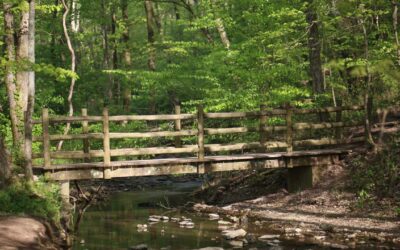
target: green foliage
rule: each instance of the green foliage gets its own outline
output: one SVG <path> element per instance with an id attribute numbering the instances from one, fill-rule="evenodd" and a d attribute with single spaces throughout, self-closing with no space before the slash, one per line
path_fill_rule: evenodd
<path id="1" fill-rule="evenodd" d="M 352 185 L 358 193 L 360 203 L 364 204 L 373 197 L 380 199 L 387 197 L 400 200 L 400 140 L 399 142 L 400 134 L 394 140 L 383 149 L 376 154 L 374 154 L 366 158 L 360 156 L 351 162 L 351 167 Z"/>
<path id="2" fill-rule="evenodd" d="M 23 183 L 16 183 L 0 191 L 0 212 L 5 213 L 30 215 L 42 217 L 55 222 L 58 223 L 60 218 L 61 199 L 60 198 L 58 185 L 41 180 L 40 180 L 31 184 Z"/>

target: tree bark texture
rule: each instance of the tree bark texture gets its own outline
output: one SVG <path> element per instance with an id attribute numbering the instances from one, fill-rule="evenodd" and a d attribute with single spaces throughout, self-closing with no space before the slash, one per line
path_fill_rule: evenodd
<path id="1" fill-rule="evenodd" d="M 324 82 L 322 69 L 321 52 L 321 47 L 319 30 L 319 26 L 318 17 L 313 5 L 313 1 L 310 1 L 307 9 L 306 16 L 307 22 L 309 26 L 308 35 L 309 60 L 310 65 L 309 69 L 312 80 L 312 88 L 315 95 L 320 94 L 324 92 L 323 83 Z"/>

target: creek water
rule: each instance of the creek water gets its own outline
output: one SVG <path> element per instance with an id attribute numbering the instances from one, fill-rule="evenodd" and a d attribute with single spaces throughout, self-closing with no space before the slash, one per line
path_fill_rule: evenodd
<path id="1" fill-rule="evenodd" d="M 225 249 L 232 249 L 231 244 L 221 236 L 221 231 L 218 227 L 217 221 L 212 221 L 206 216 L 173 210 L 169 210 L 157 205 L 172 206 L 187 203 L 190 192 L 200 183 L 174 183 L 173 185 L 153 188 L 148 190 L 123 192 L 113 194 L 108 201 L 92 206 L 85 212 L 75 236 L 73 250 L 94 250 L 128 249 L 133 246 L 145 244 L 151 249 L 159 249 L 184 250 L 197 249 L 205 247 L 221 247 Z M 243 249 L 313 249 L 321 249 L 321 246 L 306 245 L 302 243 L 288 241 L 258 242 L 247 245 Z M 137 224 L 148 224 L 149 215 L 165 215 L 171 217 L 177 217 L 184 216 L 192 219 L 195 224 L 194 228 L 181 228 L 176 222 L 161 222 L 148 226 L 147 232 L 138 232 Z M 248 233 L 253 233 L 258 235 L 269 232 L 262 232 L 260 228 L 249 224 L 246 229 Z"/>

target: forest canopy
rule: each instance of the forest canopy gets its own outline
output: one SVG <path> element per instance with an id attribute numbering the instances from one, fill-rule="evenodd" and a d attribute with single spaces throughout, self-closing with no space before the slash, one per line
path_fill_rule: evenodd
<path id="1" fill-rule="evenodd" d="M 325 106 L 336 106 L 342 104 L 363 104 L 373 100 L 374 106 L 387 106 L 399 103 L 399 88 L 400 44 L 398 34 L 398 0 L 313 0 L 275 1 L 257 0 L 251 1 L 229 0 L 146 0 L 142 1 L 114 0 L 85 1 L 81 0 L 15 0 L 2 2 L 3 10 L 1 14 L 4 21 L 0 29 L 3 36 L 1 59 L 0 110 L 0 128 L 1 138 L 9 148 L 18 148 L 16 159 L 29 157 L 29 153 L 20 149 L 22 145 L 29 150 L 29 120 L 39 116 L 43 107 L 49 108 L 51 114 L 74 115 L 82 108 L 87 108 L 90 114 L 100 114 L 103 107 L 108 107 L 112 114 L 142 114 L 173 113 L 174 105 L 181 104 L 184 112 L 194 112 L 196 105 L 203 104 L 207 111 L 257 110 L 262 103 L 271 108 L 289 104 L 298 107 Z"/>

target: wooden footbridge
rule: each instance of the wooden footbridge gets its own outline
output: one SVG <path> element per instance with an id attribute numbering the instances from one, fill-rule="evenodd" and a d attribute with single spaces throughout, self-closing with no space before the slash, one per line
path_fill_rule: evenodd
<path id="1" fill-rule="evenodd" d="M 349 145 L 365 142 L 363 133 L 351 138 L 350 130 L 364 125 L 362 121 L 364 106 L 347 106 L 312 109 L 298 109 L 290 107 L 279 109 L 268 109 L 262 105 L 258 111 L 246 112 L 212 113 L 206 112 L 199 106 L 196 113 L 181 114 L 179 105 L 174 114 L 146 115 L 126 115 L 110 116 L 108 109 L 104 109 L 101 116 L 90 116 L 84 108 L 80 116 L 49 116 L 48 109 L 43 109 L 41 120 L 35 120 L 34 124 L 42 128 L 42 135 L 33 139 L 39 146 L 41 153 L 33 153 L 35 171 L 45 174 L 48 178 L 62 182 L 65 190 L 70 180 L 76 180 L 100 178 L 105 179 L 124 177 L 177 174 L 204 173 L 219 171 L 245 170 L 252 168 L 289 168 L 288 183 L 292 190 L 306 187 L 312 184 L 317 166 L 325 166 L 333 163 L 342 155 L 349 152 Z M 70 123 L 73 131 L 69 134 L 62 134 L 58 125 Z M 57 142 L 64 139 L 64 147 L 69 150 L 55 151 Z M 144 139 L 146 144 L 165 145 L 154 147 L 142 147 Z M 358 115 L 361 118 L 357 121 L 350 120 Z M 226 127 L 216 127 L 216 125 L 225 124 Z M 225 119 L 223 123 L 217 120 Z M 128 147 L 125 145 L 137 145 Z"/>

